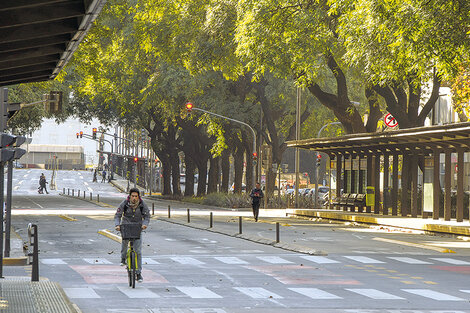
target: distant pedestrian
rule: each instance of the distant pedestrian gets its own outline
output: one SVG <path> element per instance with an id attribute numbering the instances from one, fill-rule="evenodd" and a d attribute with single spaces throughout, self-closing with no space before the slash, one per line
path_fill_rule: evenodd
<path id="1" fill-rule="evenodd" d="M 104 182 L 105 184 L 106 180 L 106 173 L 107 175 L 106 170 L 103 170 L 102 175 L 102 182 L 101 180 L 102 184 Z"/>
<path id="2" fill-rule="evenodd" d="M 97 182 L 97 169 L 94 169 L 93 178 L 93 182 Z"/>
<path id="3" fill-rule="evenodd" d="M 43 194 L 44 190 L 48 195 L 47 187 L 48 181 L 47 183 L 46 178 L 44 174 L 42 172 L 39 181 L 39 188 L 38 192 L 41 194 Z"/>
<path id="4" fill-rule="evenodd" d="M 252 206 L 254 218 L 256 222 L 258 221 L 259 209 L 261 200 L 264 196 L 263 192 L 260 187 L 260 183 L 258 182 L 257 182 L 254 189 L 251 191 L 250 196 L 252 199 Z"/>

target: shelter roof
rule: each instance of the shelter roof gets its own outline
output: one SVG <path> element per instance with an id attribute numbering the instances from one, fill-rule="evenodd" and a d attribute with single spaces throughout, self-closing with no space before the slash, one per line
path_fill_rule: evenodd
<path id="1" fill-rule="evenodd" d="M 410 153 L 426 155 L 437 149 L 455 152 L 459 149 L 470 151 L 470 122 L 424 127 L 419 127 L 393 131 L 353 134 L 340 137 L 316 138 L 287 142 L 287 147 L 297 147 L 305 149 L 309 149 L 330 154 L 349 154 L 394 153 L 405 154 Z"/>
<path id="2" fill-rule="evenodd" d="M 2 0 L 0 7 L 0 86 L 54 79 L 70 59 L 104 5 L 107 0 Z"/>

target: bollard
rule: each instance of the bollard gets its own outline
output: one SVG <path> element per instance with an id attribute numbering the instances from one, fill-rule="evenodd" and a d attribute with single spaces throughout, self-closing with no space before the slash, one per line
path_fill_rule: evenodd
<path id="1" fill-rule="evenodd" d="M 187 209 L 187 222 L 190 223 L 190 209 Z"/>
<path id="2" fill-rule="evenodd" d="M 280 231 L 279 222 L 276 222 L 276 243 L 279 243 L 280 241 Z"/>
<path id="3" fill-rule="evenodd" d="M 90 192 L 90 201 L 92 201 L 92 192 Z"/>
<path id="4" fill-rule="evenodd" d="M 65 188 L 63 188 L 63 193 L 65 196 Z"/>
<path id="5" fill-rule="evenodd" d="M 170 211 L 170 205 L 168 205 L 168 218 L 171 218 Z"/>
<path id="6" fill-rule="evenodd" d="M 72 189 L 72 195 L 74 198 L 74 189 Z"/>
<path id="7" fill-rule="evenodd" d="M 70 189 L 68 187 L 67 191 L 67 195 L 70 195 Z"/>
<path id="8" fill-rule="evenodd" d="M 80 198 L 80 190 L 78 190 L 78 194 L 77 197 Z"/>
<path id="9" fill-rule="evenodd" d="M 86 191 L 83 191 L 83 199 L 87 198 L 86 197 Z"/>
<path id="10" fill-rule="evenodd" d="M 154 215 L 155 205 L 156 204 L 152 203 L 152 215 Z"/>
<path id="11" fill-rule="evenodd" d="M 210 212 L 210 228 L 214 227 L 213 226 L 213 212 Z"/>
<path id="12" fill-rule="evenodd" d="M 28 253 L 28 257 L 32 257 L 32 262 L 29 264 L 32 264 L 32 272 L 31 281 L 39 281 L 39 260 L 38 253 L 39 255 L 38 242 L 37 225 L 29 223 L 28 228 L 28 234 L 30 247 L 32 246 L 33 248 L 32 252 Z"/>
<path id="13" fill-rule="evenodd" d="M 99 195 L 98 193 L 97 198 L 97 202 L 100 202 Z"/>
<path id="14" fill-rule="evenodd" d="M 239 234 L 242 234 L 242 216 L 239 216 Z"/>

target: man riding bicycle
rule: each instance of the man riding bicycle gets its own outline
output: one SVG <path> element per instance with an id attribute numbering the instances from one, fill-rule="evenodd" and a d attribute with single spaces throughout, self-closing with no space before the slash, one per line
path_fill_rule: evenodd
<path id="1" fill-rule="evenodd" d="M 120 224 L 132 224 L 137 223 L 142 224 L 142 230 L 144 230 L 148 227 L 150 216 L 148 207 L 140 197 L 140 192 L 136 187 L 129 190 L 129 197 L 121 203 L 117 209 L 114 220 L 115 220 L 115 229 L 120 232 Z M 141 274 L 142 264 L 142 238 L 141 238 L 134 241 L 134 248 L 137 254 L 137 261 L 138 265 L 137 274 L 137 280 L 140 282 L 144 281 Z M 121 266 L 125 265 L 126 259 L 127 248 L 129 240 L 122 240 L 121 253 Z"/>

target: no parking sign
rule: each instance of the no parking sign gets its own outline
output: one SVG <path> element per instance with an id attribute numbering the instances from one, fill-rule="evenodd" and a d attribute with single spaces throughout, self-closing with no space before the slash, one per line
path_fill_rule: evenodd
<path id="1" fill-rule="evenodd" d="M 392 128 L 397 126 L 398 124 L 398 123 L 395 118 L 390 114 L 392 113 L 387 113 L 389 114 L 386 114 L 384 119 L 385 123 L 387 126 Z"/>

